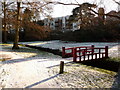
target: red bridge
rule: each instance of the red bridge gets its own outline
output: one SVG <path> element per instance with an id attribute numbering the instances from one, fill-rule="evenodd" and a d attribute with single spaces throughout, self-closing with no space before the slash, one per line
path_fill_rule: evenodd
<path id="1" fill-rule="evenodd" d="M 79 62 L 88 60 L 92 60 L 99 59 L 108 58 L 108 46 L 106 46 L 103 48 L 98 47 L 94 47 L 94 45 L 90 46 L 86 46 L 76 47 L 68 48 L 62 47 L 62 57 L 64 58 L 69 57 L 73 57 L 73 61 L 75 62 Z"/>

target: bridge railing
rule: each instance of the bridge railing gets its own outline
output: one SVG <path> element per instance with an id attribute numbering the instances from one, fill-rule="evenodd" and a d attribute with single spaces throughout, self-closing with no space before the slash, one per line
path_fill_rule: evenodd
<path id="1" fill-rule="evenodd" d="M 68 48 L 62 47 L 62 57 L 64 58 L 68 57 L 72 57 L 73 55 L 73 48 Z"/>
<path id="2" fill-rule="evenodd" d="M 74 47 L 68 48 L 62 47 L 62 56 L 63 58 L 68 57 L 73 57 L 73 52 L 74 48 L 76 48 L 76 50 L 87 49 L 92 48 L 90 47 L 94 47 L 94 45 L 90 46 L 83 46 L 79 47 Z"/>
<path id="3" fill-rule="evenodd" d="M 73 61 L 76 62 L 78 62 L 88 60 L 99 59 L 103 58 L 107 58 L 108 56 L 108 46 L 106 46 L 103 48 L 94 47 L 94 45 L 90 46 L 85 46 L 79 47 L 67 48 L 63 47 L 62 50 L 62 56 L 65 57 L 73 57 Z M 68 53 L 65 51 L 69 50 L 69 52 Z"/>

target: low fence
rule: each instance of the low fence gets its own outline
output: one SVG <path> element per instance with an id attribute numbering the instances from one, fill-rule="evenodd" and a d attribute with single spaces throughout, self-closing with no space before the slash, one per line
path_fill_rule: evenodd
<path id="1" fill-rule="evenodd" d="M 103 48 L 98 47 L 94 47 L 94 45 L 90 46 L 84 46 L 78 47 L 68 48 L 62 47 L 62 56 L 63 58 L 68 57 L 73 57 L 73 61 L 75 62 L 78 62 L 88 60 L 100 59 L 104 58 L 108 58 L 108 46 L 106 46 Z"/>

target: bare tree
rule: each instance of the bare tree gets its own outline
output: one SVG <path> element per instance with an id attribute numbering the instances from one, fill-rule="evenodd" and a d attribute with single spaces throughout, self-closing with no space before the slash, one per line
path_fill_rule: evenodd
<path id="1" fill-rule="evenodd" d="M 18 43 L 19 39 L 19 33 L 20 21 L 20 10 L 21 2 L 17 2 L 17 23 L 16 21 L 17 24 L 16 25 L 15 38 L 13 46 L 12 50 L 13 49 L 19 49 Z"/>
<path id="2" fill-rule="evenodd" d="M 72 5 L 80 7 L 81 4 L 77 3 L 79 2 L 75 3 L 66 3 L 60 2 L 56 1 L 58 2 L 47 2 L 53 4 L 57 5 L 55 4 L 68 5 Z M 120 16 L 113 15 L 105 14 L 104 15 L 106 16 L 115 17 L 119 19 L 120 19 Z M 91 8 L 88 9 L 90 10 L 94 13 L 98 15 L 99 13 L 93 9 Z M 120 3 L 114 0 L 112 1 L 115 1 L 119 6 L 120 4 Z M 100 0 L 100 2 L 101 2 L 101 1 Z"/>
<path id="3" fill-rule="evenodd" d="M 2 6 L 2 12 L 0 13 L 1 17 L 3 15 L 4 16 L 3 21 L 3 27 L 4 25 L 3 31 L 3 35 L 4 33 L 3 38 L 3 42 L 6 43 L 7 41 L 7 14 L 8 6 L 12 4 L 10 1 L 10 3 L 6 2 L 6 0 L 2 1 L 4 2 L 1 2 Z"/>
<path id="4" fill-rule="evenodd" d="M 3 36 L 5 37 L 3 38 L 4 40 L 2 41 L 6 43 L 7 41 L 7 35 L 6 28 L 7 30 L 6 23 L 6 2 L 3 2 L 4 12 L 4 35 Z"/>
<path id="5" fill-rule="evenodd" d="M 41 13 L 45 13 L 43 11 L 50 10 L 50 8 L 46 7 L 46 5 L 48 5 L 48 3 L 44 3 L 44 0 L 43 0 L 43 2 L 25 2 L 25 3 L 24 2 L 17 2 L 17 25 L 16 25 L 15 40 L 13 45 L 13 49 L 18 49 L 20 47 L 18 46 L 18 41 L 19 41 L 19 29 L 20 29 L 20 9 L 21 9 L 21 3 L 23 4 L 26 4 L 29 9 L 33 10 L 33 11 L 41 11 Z M 45 8 L 45 9 L 44 8 Z M 46 8 L 47 8 L 47 9 Z M 45 9 L 46 9 L 46 10 Z M 46 13 L 45 14 L 46 14 Z"/>
<path id="6" fill-rule="evenodd" d="M 50 14 L 52 10 L 52 7 L 50 5 L 48 6 L 49 3 L 46 2 L 46 0 L 42 0 L 38 1 L 34 0 L 34 2 L 29 2 L 31 1 L 27 0 L 25 2 L 22 0 L 20 1 L 22 2 L 10 2 L 6 0 L 3 1 L 5 2 L 1 2 L 3 7 L 2 12 L 0 12 L 0 15 L 5 17 L 3 17 L 4 34 L 3 37 L 4 35 L 4 40 L 2 41 L 6 42 L 7 40 L 7 33 L 6 33 L 8 25 L 10 28 L 12 25 L 12 30 L 14 27 L 15 31 L 15 38 L 13 46 L 13 50 L 14 49 L 20 48 L 18 47 L 19 35 L 19 29 L 22 27 L 23 23 L 23 19 L 24 15 L 22 15 L 22 10 L 19 9 L 29 8 L 33 13 L 33 17 L 32 21 L 37 21 L 39 18 L 39 16 L 40 14 L 44 16 L 49 16 L 49 12 Z M 32 22 L 31 23 L 27 22 L 29 23 L 25 22 L 28 24 L 34 23 Z M 41 30 L 41 32 L 43 32 L 42 29 Z M 13 7 L 15 8 L 10 8 Z M 38 25 L 36 26 L 39 27 Z M 41 28 L 39 28 L 37 28 L 39 29 Z M 14 5 L 11 5 L 12 4 Z"/>

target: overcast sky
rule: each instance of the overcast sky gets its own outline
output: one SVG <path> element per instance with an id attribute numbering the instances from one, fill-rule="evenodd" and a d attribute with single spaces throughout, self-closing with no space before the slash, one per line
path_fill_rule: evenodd
<path id="1" fill-rule="evenodd" d="M 116 10 L 117 12 L 118 8 L 118 4 L 117 4 L 112 0 L 51 0 L 53 1 L 57 1 L 65 3 L 77 3 L 77 1 L 80 5 L 81 4 L 85 2 L 88 2 L 93 4 L 93 3 L 98 5 L 98 7 L 104 7 L 105 9 L 105 11 L 106 13 L 112 10 Z M 68 5 L 69 6 L 65 5 L 55 5 L 54 4 L 53 9 L 52 17 L 60 17 L 68 15 L 69 15 L 73 14 L 71 13 L 74 8 L 78 6 L 76 6 L 70 5 L 72 6 Z M 118 2 L 120 2 L 120 0 L 115 0 Z M 11 1 L 15 1 L 13 0 L 8 0 Z M 30 0 L 33 1 L 34 1 L 34 0 Z M 38 0 L 35 0 L 36 1 Z"/>
<path id="2" fill-rule="evenodd" d="M 117 4 L 112 0 L 55 0 L 53 1 L 58 1 L 66 3 L 72 3 L 70 2 L 75 3 L 76 3 L 76 1 L 80 3 L 81 4 L 85 2 L 93 3 L 97 3 L 95 4 L 99 5 L 99 7 L 103 7 L 107 10 L 104 11 L 108 12 L 112 10 L 118 10 L 118 4 Z M 73 10 L 73 8 L 77 7 L 75 6 L 69 6 L 59 5 L 55 5 L 53 11 L 52 16 L 55 17 L 59 17 L 63 16 L 70 15 L 72 10 Z M 115 0 L 119 2 L 120 0 Z"/>

